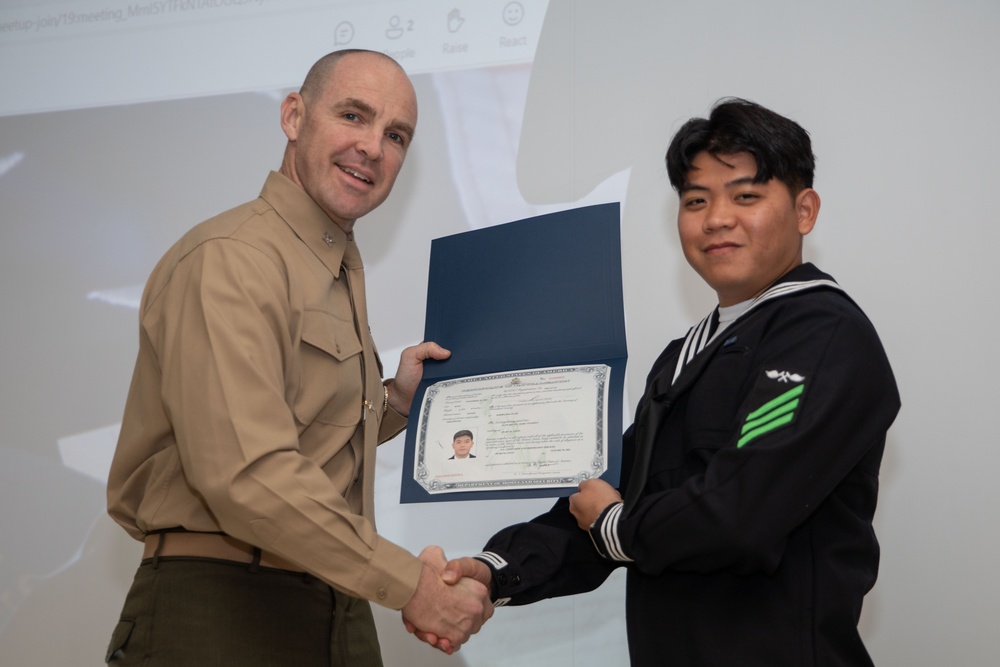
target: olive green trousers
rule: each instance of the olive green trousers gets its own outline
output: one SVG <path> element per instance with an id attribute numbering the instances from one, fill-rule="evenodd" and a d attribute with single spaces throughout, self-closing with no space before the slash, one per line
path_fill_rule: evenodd
<path id="1" fill-rule="evenodd" d="M 186 557 L 164 557 L 141 561 L 105 658 L 112 666 L 181 667 L 383 667 L 370 603 L 340 593 L 312 575 L 213 559 Z"/>

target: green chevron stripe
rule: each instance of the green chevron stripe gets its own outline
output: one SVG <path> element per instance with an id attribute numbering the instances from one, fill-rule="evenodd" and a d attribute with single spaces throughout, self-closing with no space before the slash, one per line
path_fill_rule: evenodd
<path id="1" fill-rule="evenodd" d="M 741 430 L 741 436 L 737 443 L 737 448 L 741 448 L 757 438 L 789 423 L 794 419 L 795 413 L 800 404 L 799 398 L 804 391 L 804 385 L 800 384 L 769 401 L 748 415 Z"/>
<path id="2" fill-rule="evenodd" d="M 800 403 L 799 399 L 796 398 L 791 401 L 780 406 L 776 409 L 763 415 L 757 419 L 751 420 L 748 418 L 741 430 L 741 435 L 745 434 L 749 431 L 755 429 L 768 422 L 790 412 L 794 412 Z"/>
<path id="3" fill-rule="evenodd" d="M 804 384 L 801 384 L 769 401 L 759 408 L 747 416 L 747 421 L 753 420 L 758 418 L 763 414 L 772 410 L 776 407 L 791 400 L 796 398 L 802 394 L 804 390 Z"/>
<path id="4" fill-rule="evenodd" d="M 737 448 L 741 448 L 753 440 L 759 437 L 791 422 L 795 414 L 788 414 L 780 418 L 772 421 L 743 435 L 737 443 Z"/>

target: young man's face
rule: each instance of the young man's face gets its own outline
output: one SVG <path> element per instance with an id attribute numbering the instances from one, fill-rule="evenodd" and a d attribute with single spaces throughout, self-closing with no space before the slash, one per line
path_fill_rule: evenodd
<path id="1" fill-rule="evenodd" d="M 819 196 L 811 189 L 805 189 L 793 199 L 786 184 L 774 179 L 762 184 L 755 184 L 756 161 L 747 153 L 714 156 L 704 151 L 695 156 L 685 185 L 679 194 L 678 228 L 683 251 L 689 264 L 716 291 L 721 306 L 732 305 L 754 297 L 787 272 L 802 262 L 802 237 L 812 230 L 819 208 Z"/>
<path id="2" fill-rule="evenodd" d="M 467 436 L 461 436 L 453 440 L 453 447 L 456 458 L 467 458 L 473 445 L 473 441 L 471 437 Z"/>

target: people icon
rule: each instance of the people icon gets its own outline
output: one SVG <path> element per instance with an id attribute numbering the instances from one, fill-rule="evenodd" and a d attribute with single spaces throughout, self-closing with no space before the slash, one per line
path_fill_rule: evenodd
<path id="1" fill-rule="evenodd" d="M 395 15 L 390 18 L 389 25 L 385 32 L 386 37 L 390 39 L 398 39 L 402 37 L 404 33 L 404 30 L 401 25 L 401 21 L 399 15 Z"/>

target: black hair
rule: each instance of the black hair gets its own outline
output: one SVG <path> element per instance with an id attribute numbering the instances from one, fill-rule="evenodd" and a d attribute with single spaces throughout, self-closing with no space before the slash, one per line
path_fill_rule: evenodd
<path id="1" fill-rule="evenodd" d="M 756 163 L 755 183 L 764 183 L 775 178 L 787 185 L 793 197 L 803 189 L 812 187 L 815 168 L 815 161 L 808 132 L 797 123 L 753 102 L 738 98 L 723 98 L 714 105 L 708 118 L 693 118 L 687 121 L 674 136 L 666 154 L 666 165 L 669 179 L 675 190 L 681 191 L 687 183 L 693 160 L 698 153 L 705 151 L 714 156 L 744 152 L 751 155 Z"/>
<path id="2" fill-rule="evenodd" d="M 460 438 L 464 436 L 468 437 L 474 441 L 473 433 L 469 430 L 461 430 L 456 432 L 453 438 L 453 442 Z"/>

